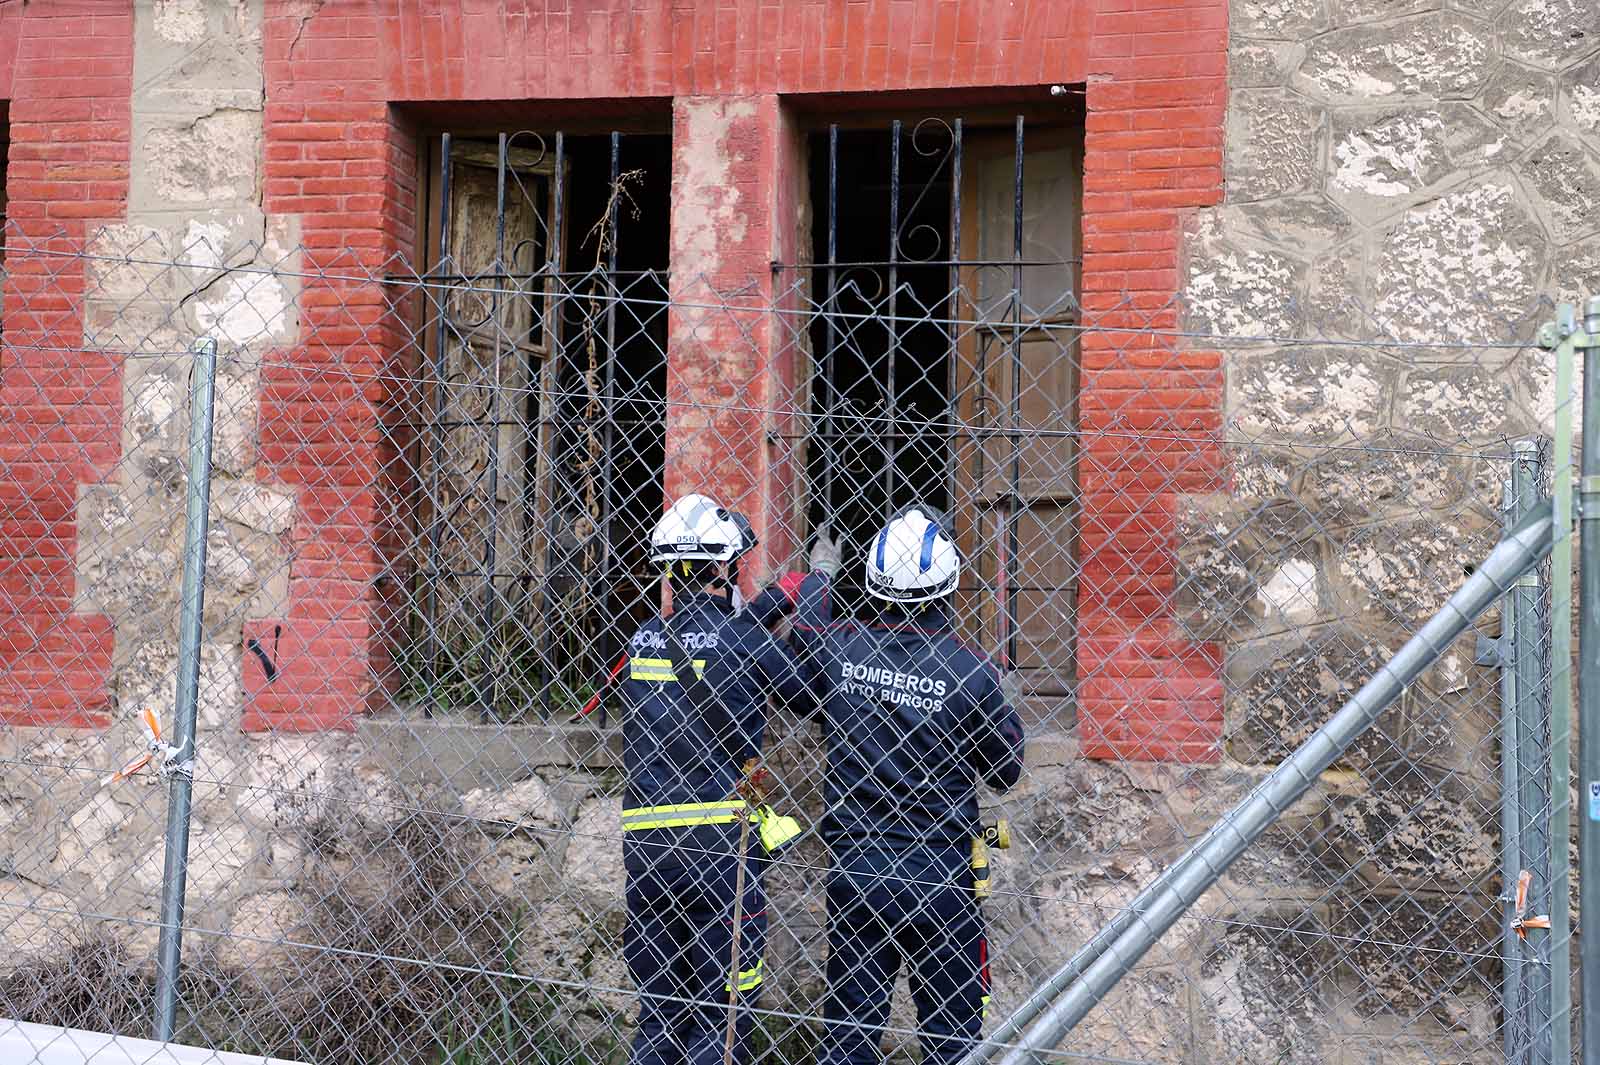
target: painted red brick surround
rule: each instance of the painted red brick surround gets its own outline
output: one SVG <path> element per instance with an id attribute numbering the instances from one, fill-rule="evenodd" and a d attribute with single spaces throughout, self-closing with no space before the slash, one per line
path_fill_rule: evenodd
<path id="1" fill-rule="evenodd" d="M 507 0 L 266 0 L 266 210 L 299 216 L 309 271 L 379 274 L 414 248 L 416 134 L 407 117 L 420 106 L 502 100 L 537 114 L 538 101 L 673 99 L 675 197 L 737 189 L 730 203 L 745 236 L 695 265 L 695 275 L 751 282 L 754 303 L 773 298 L 770 261 L 791 251 L 796 143 L 785 95 L 1085 84 L 1087 93 L 1083 288 L 1087 316 L 1081 406 L 1084 428 L 1079 664 L 1083 749 L 1100 757 L 1213 759 L 1221 726 L 1221 650 L 1183 640 L 1163 611 L 1173 582 L 1173 493 L 1217 489 L 1223 459 L 1215 444 L 1145 437 L 1221 427 L 1221 356 L 1125 329 L 1177 325 L 1181 217 L 1221 198 L 1227 12 L 1224 0 L 733 0 L 722 4 L 628 0 L 531 3 Z M 301 301 L 304 345 L 282 354 L 263 382 L 261 477 L 294 487 L 299 501 L 288 616 L 247 627 L 250 635 L 280 627 L 280 680 L 269 687 L 247 664 L 247 727 L 334 728 L 381 704 L 394 626 L 380 578 L 391 544 L 383 414 L 400 399 L 383 378 L 404 370 L 402 333 L 376 283 L 308 282 Z M 76 107 L 59 78 L 67 52 L 35 58 L 17 16 L 0 7 L 0 55 L 19 55 L 11 94 L 14 144 L 22 144 L 43 108 Z M 122 148 L 79 211 L 114 218 L 120 195 L 102 199 L 107 180 L 126 188 L 127 72 L 92 80 L 85 127 L 61 138 L 74 153 L 87 141 Z M 688 327 L 674 312 L 669 399 L 715 399 L 709 383 L 732 374 L 768 373 L 747 395 L 785 386 L 790 369 L 720 362 L 716 340 Z M 71 562 L 39 561 L 40 571 L 68 575 L 49 600 L 18 600 L 66 647 L 13 676 L 44 676 L 68 659 L 97 663 L 110 652 L 106 628 L 85 617 L 68 620 Z M 697 109 L 740 101 L 723 182 L 702 188 L 683 154 L 682 126 Z M 86 357 L 83 381 L 98 420 L 72 429 L 83 454 L 114 461 L 119 392 L 88 372 L 110 361 Z M 794 474 L 776 463 L 717 471 L 729 496 L 765 500 L 771 525 Z M 25 489 L 29 506 L 59 519 L 61 550 L 70 557 L 71 492 L 62 473 Z M 759 442 L 770 427 L 759 414 L 719 412 L 719 431 Z M 116 21 L 95 16 L 93 37 L 61 33 L 48 48 L 96 47 Z M 55 196 L 28 199 L 14 148 L 12 200 L 58 210 Z M 692 438 L 692 411 L 670 407 L 668 436 Z M 67 711 L 36 694 L 27 701 L 45 715 Z M 18 714 L 17 696 L 0 694 L 0 712 Z M 0 449 L 18 442 L 0 419 Z M 87 707 L 93 676 L 83 675 L 80 702 Z M 669 488 L 691 475 L 671 465 Z M 752 334 L 773 344 L 770 320 Z"/>
<path id="2" fill-rule="evenodd" d="M 0 95 L 9 103 L 8 239 L 51 254 L 8 255 L 0 364 L 0 661 L 0 723 L 98 725 L 107 722 L 114 631 L 110 618 L 73 611 L 77 541 L 75 511 L 79 485 L 104 478 L 121 460 L 122 361 L 116 355 L 83 350 L 84 261 L 73 256 L 94 227 L 124 217 L 128 180 L 133 52 L 132 6 L 60 0 L 47 4 L 0 6 Z"/>

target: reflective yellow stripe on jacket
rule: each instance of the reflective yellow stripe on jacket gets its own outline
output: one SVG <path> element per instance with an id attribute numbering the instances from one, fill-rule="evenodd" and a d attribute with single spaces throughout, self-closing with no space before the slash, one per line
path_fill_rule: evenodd
<path id="1" fill-rule="evenodd" d="M 649 682 L 671 682 L 677 680 L 672 660 L 661 658 L 647 658 L 635 657 L 630 659 L 630 679 Z M 703 675 L 706 665 L 706 659 L 695 659 L 692 664 L 698 676 Z"/>
<path id="2" fill-rule="evenodd" d="M 740 971 L 739 976 L 738 990 L 742 992 L 751 990 L 758 986 L 764 980 L 764 958 L 759 960 L 754 968 Z M 725 990 L 733 991 L 731 984 L 725 984 Z"/>
<path id="3" fill-rule="evenodd" d="M 635 830 L 730 823 L 736 821 L 740 812 L 745 808 L 745 802 L 738 800 L 716 802 L 676 804 L 627 809 L 622 810 L 622 827 L 625 832 Z"/>

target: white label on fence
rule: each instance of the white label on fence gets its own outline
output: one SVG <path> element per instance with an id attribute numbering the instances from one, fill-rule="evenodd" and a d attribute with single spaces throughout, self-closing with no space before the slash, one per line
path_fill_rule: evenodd
<path id="1" fill-rule="evenodd" d="M 1588 787 L 1588 816 L 1591 821 L 1600 821 L 1600 781 L 1590 781 Z"/>

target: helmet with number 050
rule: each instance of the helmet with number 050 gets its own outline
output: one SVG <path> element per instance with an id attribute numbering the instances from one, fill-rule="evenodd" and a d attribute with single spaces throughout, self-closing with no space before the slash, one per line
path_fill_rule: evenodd
<path id="1" fill-rule="evenodd" d="M 865 591 L 874 598 L 897 603 L 920 603 L 953 594 L 958 584 L 962 560 L 954 542 L 943 526 L 942 515 L 935 509 L 922 504 L 913 504 L 892 517 L 869 545 L 865 565 Z"/>
<path id="2" fill-rule="evenodd" d="M 679 561 L 702 560 L 724 562 L 731 561 L 741 553 L 743 535 L 732 514 L 708 497 L 697 493 L 687 495 L 675 501 L 658 522 L 651 534 L 650 557 L 652 561 L 671 563 Z"/>

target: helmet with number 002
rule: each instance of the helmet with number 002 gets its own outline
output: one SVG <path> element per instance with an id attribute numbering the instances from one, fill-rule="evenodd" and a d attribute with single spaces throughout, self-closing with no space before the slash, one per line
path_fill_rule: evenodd
<path id="1" fill-rule="evenodd" d="M 865 591 L 874 598 L 897 603 L 919 603 L 947 596 L 956 590 L 963 561 L 954 542 L 943 527 L 942 517 L 937 510 L 922 504 L 913 504 L 891 518 L 870 544 L 865 562 Z"/>
<path id="2" fill-rule="evenodd" d="M 736 558 L 741 551 L 743 537 L 739 526 L 730 512 L 708 497 L 695 492 L 675 501 L 658 522 L 651 534 L 650 561 L 671 563 L 678 561 L 701 560 L 726 562 Z"/>

